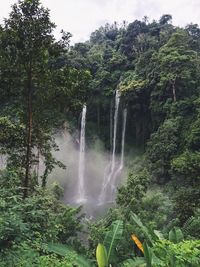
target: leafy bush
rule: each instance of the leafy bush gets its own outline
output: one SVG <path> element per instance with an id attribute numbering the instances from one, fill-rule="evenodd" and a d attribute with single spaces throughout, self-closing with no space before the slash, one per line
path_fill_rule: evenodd
<path id="1" fill-rule="evenodd" d="M 200 266 L 200 240 L 189 240 L 180 242 L 176 244 L 173 243 L 167 240 L 161 240 L 158 242 L 156 242 L 153 248 L 155 255 L 163 262 L 156 266 L 161 266 L 165 267 L 169 266 L 184 267 L 196 267 Z"/>
<path id="2" fill-rule="evenodd" d="M 0 207 L 1 211 L 0 220 L 0 258 L 5 259 L 5 263 L 10 262 L 10 266 L 15 266 L 18 258 L 27 262 L 30 257 L 30 261 L 29 267 L 35 264 L 35 259 L 39 257 L 39 253 L 43 253 L 43 243 L 50 242 L 64 242 L 81 248 L 80 243 L 77 239 L 78 232 L 82 229 L 81 220 L 82 216 L 79 215 L 80 209 L 76 209 L 63 204 L 53 196 L 53 194 L 47 190 L 41 189 L 38 188 L 32 195 L 25 199 L 22 199 L 20 187 L 20 178 L 15 172 L 6 170 L 0 172 Z M 47 260 L 51 261 L 52 260 L 44 257 L 43 261 Z M 31 260 L 33 256 L 34 261 Z M 25 265 L 19 265 L 20 267 Z"/>

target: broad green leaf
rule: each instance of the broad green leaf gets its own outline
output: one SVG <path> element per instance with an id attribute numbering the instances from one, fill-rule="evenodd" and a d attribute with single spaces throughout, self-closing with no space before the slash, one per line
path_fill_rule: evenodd
<path id="1" fill-rule="evenodd" d="M 153 232 L 149 233 L 151 232 L 147 229 L 146 225 L 145 227 L 144 225 L 136 214 L 132 213 L 131 217 L 136 224 L 140 227 L 142 231 L 150 242 L 151 244 L 153 243 L 153 239 L 157 239 L 157 237 Z"/>
<path id="2" fill-rule="evenodd" d="M 169 240 L 174 243 L 178 243 L 182 241 L 184 238 L 183 234 L 180 228 L 174 227 L 169 233 Z"/>
<path id="3" fill-rule="evenodd" d="M 107 253 L 106 249 L 104 245 L 99 243 L 96 250 L 96 257 L 98 265 L 98 267 L 107 267 L 108 265 L 108 260 Z"/>
<path id="4" fill-rule="evenodd" d="M 147 266 L 148 267 L 152 267 L 152 254 L 153 254 L 151 249 L 147 244 L 145 241 L 143 245 L 144 250 L 144 254 Z"/>
<path id="5" fill-rule="evenodd" d="M 81 255 L 78 255 L 76 251 L 75 251 L 71 248 L 66 245 L 60 244 L 49 243 L 45 249 L 50 252 L 52 252 L 59 255 L 64 257 L 71 256 L 73 253 L 75 256 L 75 263 L 82 267 L 90 267 L 94 266 L 88 261 L 90 260 L 85 259 L 85 257 Z"/>
<path id="6" fill-rule="evenodd" d="M 123 230 L 123 222 L 120 220 L 116 220 L 118 221 L 114 221 L 111 226 L 111 230 L 107 232 L 107 233 L 104 240 L 104 244 L 106 248 L 108 257 L 108 262 L 112 262 L 113 259 L 115 255 L 115 250 L 118 243 L 122 236 Z"/>

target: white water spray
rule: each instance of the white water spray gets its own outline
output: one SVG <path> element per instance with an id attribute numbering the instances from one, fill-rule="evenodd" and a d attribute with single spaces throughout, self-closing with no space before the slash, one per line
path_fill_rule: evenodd
<path id="1" fill-rule="evenodd" d="M 82 111 L 81 125 L 80 142 L 79 160 L 78 173 L 78 192 L 76 202 L 81 203 L 86 201 L 85 189 L 84 182 L 85 164 L 85 133 L 86 117 L 86 113 L 87 109 L 86 105 L 84 105 Z"/>

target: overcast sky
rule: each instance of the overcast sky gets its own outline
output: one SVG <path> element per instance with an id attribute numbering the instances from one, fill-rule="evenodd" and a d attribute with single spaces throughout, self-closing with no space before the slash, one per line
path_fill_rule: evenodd
<path id="1" fill-rule="evenodd" d="M 159 19 L 164 14 L 171 14 L 173 17 L 173 21 L 174 25 L 184 26 L 189 23 L 196 23 L 200 25 L 200 0 L 41 0 L 42 4 L 50 9 L 50 11 L 52 21 L 56 23 L 57 27 L 55 34 L 58 38 L 58 32 L 62 29 L 71 32 L 73 36 L 72 40 L 75 42 L 84 41 L 88 39 L 91 32 L 107 22 L 111 23 L 116 21 L 120 23 L 124 20 L 130 22 L 134 21 L 136 19 L 142 19 L 145 15 L 151 19 Z M 11 5 L 18 0 L 0 0 L 0 21 L 2 24 L 3 18 L 8 17 Z"/>

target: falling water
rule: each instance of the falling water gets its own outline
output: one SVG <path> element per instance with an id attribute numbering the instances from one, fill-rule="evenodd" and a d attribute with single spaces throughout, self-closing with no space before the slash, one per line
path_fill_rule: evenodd
<path id="1" fill-rule="evenodd" d="M 112 111 L 113 107 L 113 103 L 112 102 L 114 101 L 111 101 L 110 106 L 110 150 L 112 150 L 113 140 L 113 112 Z"/>
<path id="2" fill-rule="evenodd" d="M 86 105 L 84 105 L 82 111 L 81 125 L 80 142 L 79 162 L 78 171 L 78 195 L 76 201 L 76 202 L 80 203 L 85 202 L 86 199 L 85 194 L 84 178 L 85 166 L 85 134 L 86 116 L 86 112 L 87 108 Z"/>
<path id="3" fill-rule="evenodd" d="M 118 118 L 118 114 L 120 99 L 120 94 L 119 90 L 116 90 L 115 103 L 115 108 L 114 121 L 114 125 L 113 142 L 113 147 L 112 156 L 111 171 L 111 175 L 114 170 L 115 164 L 115 160 L 116 144 L 117 128 Z"/>
<path id="4" fill-rule="evenodd" d="M 119 90 L 116 90 L 115 100 L 115 104 L 114 123 L 113 137 L 112 148 L 112 156 L 110 164 L 106 167 L 104 175 L 103 183 L 101 191 L 99 198 L 99 203 L 100 205 L 104 203 L 106 198 L 107 187 L 109 186 L 111 187 L 110 183 L 112 179 L 112 177 L 114 173 L 116 163 L 115 162 L 116 144 L 117 129 L 118 119 L 118 115 L 120 99 L 120 94 Z"/>
<path id="5" fill-rule="evenodd" d="M 112 194 L 112 200 L 113 200 L 116 189 L 116 187 L 115 186 L 117 177 L 119 176 L 124 166 L 124 151 L 125 139 L 126 127 L 127 115 L 127 111 L 126 107 L 123 111 L 123 122 L 122 133 L 121 150 L 121 155 L 120 164 L 116 171 L 113 173 L 112 178 L 112 191 L 111 196 Z"/>
<path id="6" fill-rule="evenodd" d="M 120 164 L 121 170 L 124 166 L 124 147 L 125 141 L 126 125 L 127 115 L 127 111 L 126 107 L 123 111 L 123 121 L 122 136 L 121 151 L 121 160 Z"/>

